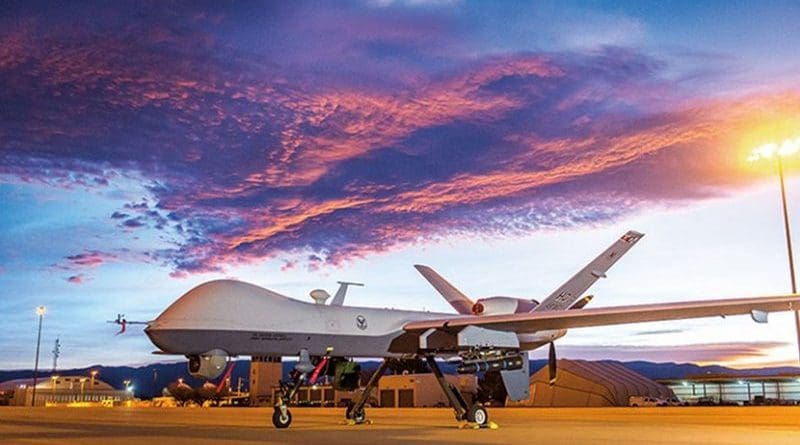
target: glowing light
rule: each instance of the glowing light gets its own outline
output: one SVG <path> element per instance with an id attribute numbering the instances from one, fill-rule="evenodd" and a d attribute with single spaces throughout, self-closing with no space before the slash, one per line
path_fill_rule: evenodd
<path id="1" fill-rule="evenodd" d="M 800 136 L 792 139 L 787 139 L 780 143 L 770 143 L 764 144 L 753 149 L 747 160 L 750 162 L 754 162 L 763 159 L 769 159 L 775 156 L 780 156 L 782 157 L 792 155 L 800 151 Z"/>
<path id="2" fill-rule="evenodd" d="M 682 386 L 686 387 L 684 386 L 688 386 L 688 382 L 684 381 L 681 382 Z"/>
<path id="3" fill-rule="evenodd" d="M 45 306 L 38 306 L 36 309 L 36 313 L 38 316 L 42 316 L 46 313 L 46 309 Z"/>
<path id="4" fill-rule="evenodd" d="M 741 380 L 739 380 L 738 379 L 737 384 L 741 385 L 745 384 L 745 382 Z"/>

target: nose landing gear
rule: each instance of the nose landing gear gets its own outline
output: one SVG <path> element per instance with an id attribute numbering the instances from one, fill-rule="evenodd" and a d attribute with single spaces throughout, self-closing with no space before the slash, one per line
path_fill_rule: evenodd
<path id="1" fill-rule="evenodd" d="M 281 429 L 289 427 L 292 421 L 292 416 L 287 404 L 293 397 L 305 379 L 306 374 L 300 374 L 295 377 L 291 386 L 287 386 L 281 381 L 272 418 L 273 425 L 277 428 Z"/>
<path id="2" fill-rule="evenodd" d="M 275 427 L 281 429 L 289 427 L 292 421 L 292 415 L 288 408 L 288 404 L 292 399 L 310 372 L 315 368 L 311 363 L 309 355 L 307 350 L 300 350 L 300 359 L 295 367 L 295 372 L 291 374 L 293 380 L 291 386 L 286 384 L 282 381 L 279 382 L 280 386 L 277 397 L 272 418 L 272 422 Z"/>
<path id="3" fill-rule="evenodd" d="M 274 411 L 272 418 L 273 425 L 277 428 L 281 429 L 289 427 L 292 421 L 292 416 L 290 411 L 284 403 L 282 406 L 275 406 Z"/>

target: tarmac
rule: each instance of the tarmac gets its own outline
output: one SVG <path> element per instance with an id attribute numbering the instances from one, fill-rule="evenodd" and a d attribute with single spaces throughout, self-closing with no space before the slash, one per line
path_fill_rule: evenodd
<path id="1" fill-rule="evenodd" d="M 800 407 L 676 407 L 654 408 L 489 408 L 490 419 L 499 425 L 498 429 L 460 429 L 449 408 L 368 409 L 367 414 L 373 424 L 350 426 L 343 424 L 343 408 L 292 408 L 293 424 L 286 430 L 273 429 L 270 419 L 272 410 L 268 408 L 40 408 L 0 407 L 0 444 L 164 444 L 168 445 L 239 444 L 359 444 L 382 445 L 417 443 L 430 444 L 632 444 L 800 444 Z"/>

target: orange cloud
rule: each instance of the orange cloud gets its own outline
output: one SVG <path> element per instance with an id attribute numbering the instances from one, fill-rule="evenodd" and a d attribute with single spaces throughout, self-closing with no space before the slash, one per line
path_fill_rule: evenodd
<path id="1" fill-rule="evenodd" d="M 630 132 L 614 135 L 602 128 L 584 137 L 563 138 L 554 140 L 543 140 L 539 137 L 509 136 L 512 140 L 528 147 L 517 157 L 503 164 L 502 168 L 483 174 L 465 174 L 448 181 L 434 184 L 396 196 L 384 207 L 386 211 L 407 212 L 434 212 L 453 204 L 464 205 L 512 195 L 539 187 L 565 182 L 627 164 L 664 149 L 691 145 L 708 147 L 723 156 L 730 156 L 730 161 L 720 160 L 721 165 L 728 165 L 743 157 L 724 146 L 742 133 L 741 128 L 763 122 L 765 110 L 769 120 L 775 114 L 787 113 L 790 108 L 800 109 L 800 95 L 788 93 L 779 96 L 759 97 L 730 102 L 715 102 L 649 119 L 659 121 L 654 124 L 644 123 L 644 128 L 638 129 L 635 121 Z M 738 171 L 729 171 L 730 182 L 746 179 Z M 543 169 L 530 170 L 530 165 L 545 165 Z M 718 170 L 712 165 L 708 165 L 710 171 Z"/>

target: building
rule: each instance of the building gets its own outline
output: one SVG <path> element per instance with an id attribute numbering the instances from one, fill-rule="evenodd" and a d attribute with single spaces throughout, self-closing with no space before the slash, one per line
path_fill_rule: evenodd
<path id="1" fill-rule="evenodd" d="M 661 398 L 671 398 L 675 396 L 669 388 L 632 371 L 618 363 L 601 361 L 597 362 L 581 360 L 558 360 L 557 379 L 554 385 L 549 385 L 549 373 L 547 365 L 532 375 L 530 381 L 530 398 L 523 401 L 508 401 L 507 406 L 567 407 L 628 406 L 630 396 L 647 396 Z"/>
<path id="2" fill-rule="evenodd" d="M 384 375 L 368 400 L 368 406 L 379 407 L 423 407 L 450 406 L 433 374 L 402 374 L 400 375 Z M 345 406 L 360 396 L 360 390 L 352 391 L 336 391 L 331 384 L 322 383 L 314 386 L 301 386 L 296 393 L 291 403 L 300 406 Z M 478 389 L 477 377 L 473 375 L 445 375 L 446 379 L 461 390 L 467 402 L 471 403 Z M 279 386 L 272 386 L 272 399 L 276 397 L 279 390 Z"/>
<path id="3" fill-rule="evenodd" d="M 96 378 L 78 375 L 76 376 L 56 376 L 40 378 L 36 386 L 36 406 L 54 405 L 86 402 L 91 403 L 114 402 L 133 400 L 133 393 L 127 390 L 117 390 L 110 385 Z M 33 379 L 18 379 L 0 383 L 0 392 L 13 391 L 13 395 L 9 401 L 11 406 L 31 406 L 33 395 Z"/>
<path id="4" fill-rule="evenodd" d="M 378 402 L 380 407 L 426 407 L 449 406 L 449 402 L 440 387 L 434 374 L 428 373 L 424 374 L 410 374 L 384 375 L 379 382 L 378 389 Z M 466 374 L 464 375 L 445 375 L 446 380 L 460 390 L 468 404 L 472 403 L 478 391 L 478 381 L 475 375 Z"/>
<path id="5" fill-rule="evenodd" d="M 263 356 L 255 356 L 251 358 L 249 389 L 251 406 L 270 406 L 274 404 L 274 395 L 273 388 L 282 378 L 282 366 L 281 357 Z"/>
<path id="6" fill-rule="evenodd" d="M 800 375 L 755 376 L 713 375 L 692 376 L 684 379 L 664 379 L 658 381 L 670 388 L 680 400 L 689 403 L 710 403 L 723 404 L 727 403 L 746 404 L 797 404 L 800 400 Z"/>
<path id="7" fill-rule="evenodd" d="M 345 406 L 349 400 L 353 399 L 353 392 L 336 391 L 331 384 L 317 384 L 319 385 L 302 386 L 298 389 L 290 403 L 299 406 Z M 279 390 L 279 386 L 272 386 L 272 396 L 273 400 L 277 398 Z"/>

